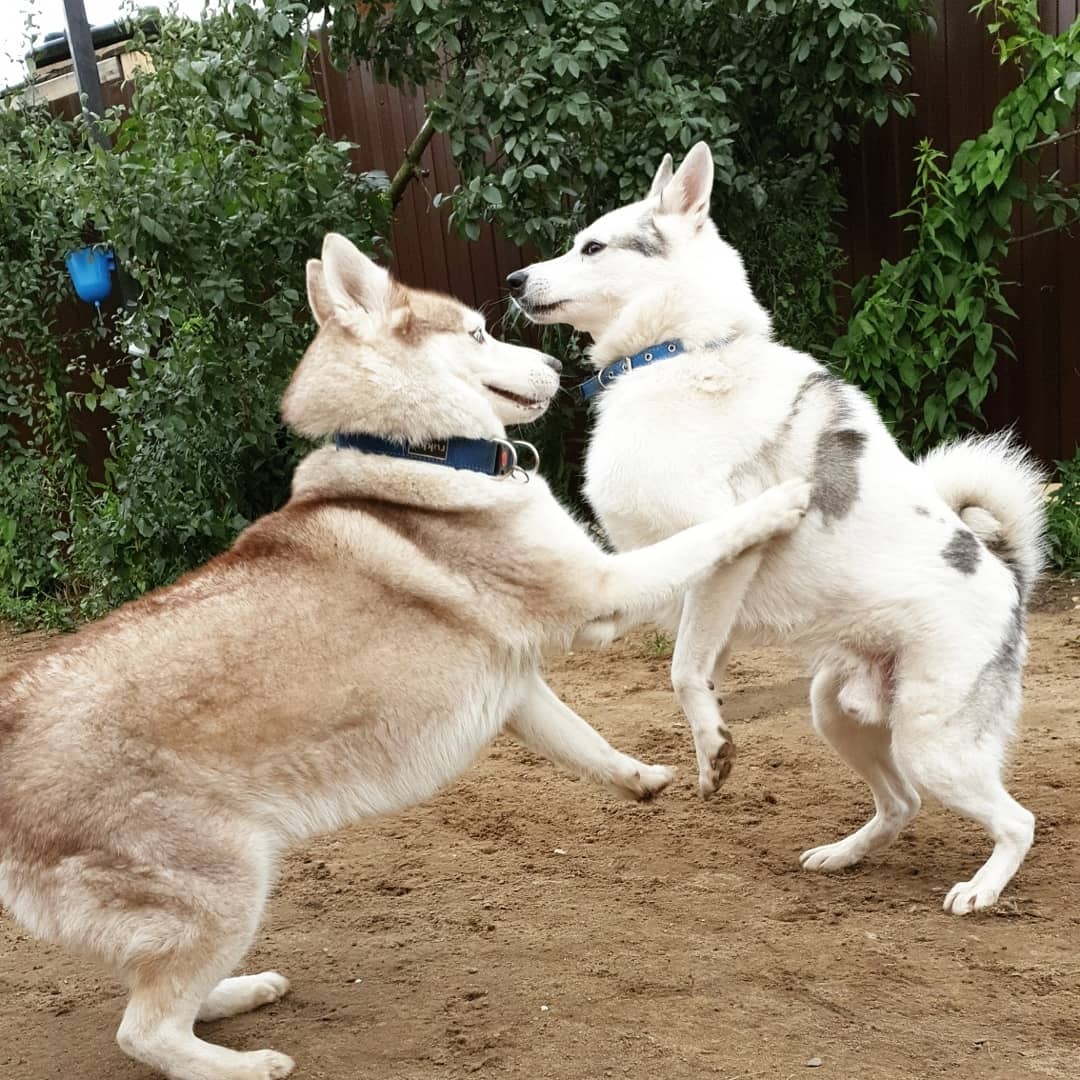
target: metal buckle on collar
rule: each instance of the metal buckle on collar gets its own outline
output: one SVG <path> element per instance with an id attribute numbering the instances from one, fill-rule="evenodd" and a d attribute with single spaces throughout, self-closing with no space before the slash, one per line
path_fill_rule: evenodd
<path id="1" fill-rule="evenodd" d="M 497 445 L 498 449 L 496 460 L 496 466 L 495 477 L 501 479 L 511 475 L 518 467 L 518 454 L 514 443 L 505 439 L 494 439 L 493 442 Z"/>
<path id="2" fill-rule="evenodd" d="M 617 361 L 600 371 L 597 377 L 600 387 L 606 389 L 615 378 L 631 370 L 632 366 L 631 361 L 631 357 L 627 356 Z M 609 376 L 609 381 L 605 381 L 605 376 Z"/>

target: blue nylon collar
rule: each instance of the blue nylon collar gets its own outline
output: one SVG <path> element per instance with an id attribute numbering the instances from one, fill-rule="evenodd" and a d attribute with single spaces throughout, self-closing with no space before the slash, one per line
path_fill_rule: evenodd
<path id="1" fill-rule="evenodd" d="M 631 356 L 621 357 L 602 369 L 594 376 L 574 388 L 580 400 L 588 402 L 595 398 L 617 379 L 629 371 L 652 364 L 660 360 L 675 357 L 686 351 L 681 340 L 673 339 L 649 347 Z"/>
<path id="2" fill-rule="evenodd" d="M 520 466 L 526 477 L 539 466 L 538 451 L 528 442 L 499 439 L 476 439 L 457 437 L 420 443 L 407 440 L 392 440 L 373 435 L 345 433 L 335 435 L 335 445 L 338 450 L 348 449 L 395 458 L 443 465 L 451 468 L 471 471 L 498 478 L 509 475 L 519 468 L 519 457 L 530 455 L 532 460 L 528 466 Z"/>

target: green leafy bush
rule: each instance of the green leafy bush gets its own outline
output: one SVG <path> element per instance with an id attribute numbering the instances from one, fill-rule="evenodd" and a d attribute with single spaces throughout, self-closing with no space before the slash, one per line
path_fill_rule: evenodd
<path id="1" fill-rule="evenodd" d="M 322 106 L 311 85 L 304 5 L 272 0 L 260 7 L 239 0 L 205 23 L 167 19 L 161 41 L 149 46 L 155 70 L 139 75 L 130 109 L 113 111 L 102 126 L 115 145 L 111 152 L 94 145 L 81 119 L 69 124 L 37 111 L 0 108 L 0 403 L 0 617 L 58 622 L 94 614 L 162 583 L 221 549 L 247 521 L 282 501 L 297 451 L 277 420 L 277 399 L 311 333 L 304 295 L 304 261 L 318 251 L 324 231 L 337 228 L 368 249 L 387 226 L 388 207 L 378 179 L 349 172 L 348 146 L 321 136 Z M 64 253 L 87 242 L 109 245 L 141 296 L 96 326 L 78 330 Z M 108 439 L 104 476 L 91 475 L 85 434 L 104 423 Z"/>
<path id="2" fill-rule="evenodd" d="M 1050 564 L 1056 571 L 1080 575 L 1080 447 L 1071 461 L 1058 461 L 1054 480 L 1061 485 L 1049 498 L 1047 506 L 1048 535 L 1050 547 Z"/>

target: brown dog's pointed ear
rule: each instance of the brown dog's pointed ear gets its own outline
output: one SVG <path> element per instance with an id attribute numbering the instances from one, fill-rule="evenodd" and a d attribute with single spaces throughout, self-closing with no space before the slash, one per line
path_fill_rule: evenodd
<path id="1" fill-rule="evenodd" d="M 324 239 L 321 260 L 326 291 L 334 308 L 341 311 L 360 309 L 371 314 L 385 312 L 389 305 L 391 286 L 389 274 L 356 248 L 350 241 L 340 234 L 328 233 Z"/>
<path id="2" fill-rule="evenodd" d="M 703 142 L 698 142 L 691 149 L 677 171 L 661 192 L 659 210 L 663 213 L 681 214 L 695 219 L 699 225 L 708 217 L 713 183 L 714 168 L 710 148 Z"/>
<path id="3" fill-rule="evenodd" d="M 671 153 L 665 153 L 661 163 L 654 176 L 647 198 L 652 198 L 660 195 L 673 176 L 673 161 Z"/>
<path id="4" fill-rule="evenodd" d="M 306 264 L 307 293 L 310 307 L 317 324 L 321 326 L 333 315 L 334 311 L 325 283 L 321 261 L 317 259 L 309 259 Z"/>

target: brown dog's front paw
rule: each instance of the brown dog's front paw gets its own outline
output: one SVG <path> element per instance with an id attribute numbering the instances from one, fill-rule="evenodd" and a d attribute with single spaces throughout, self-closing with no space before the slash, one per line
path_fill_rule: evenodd
<path id="1" fill-rule="evenodd" d="M 657 796 L 670 785 L 675 776 L 675 769 L 666 766 L 637 763 L 632 772 L 616 781 L 616 791 L 623 797 L 640 802 L 648 802 Z"/>

